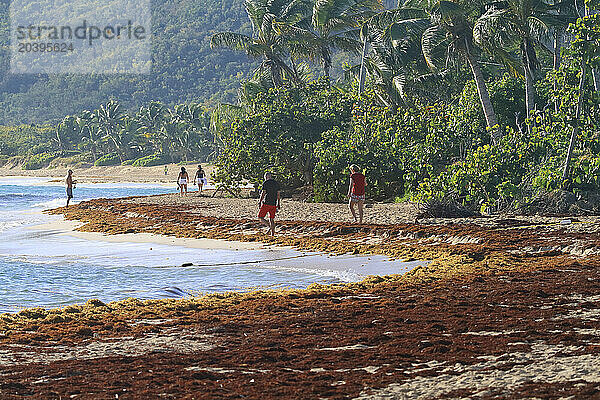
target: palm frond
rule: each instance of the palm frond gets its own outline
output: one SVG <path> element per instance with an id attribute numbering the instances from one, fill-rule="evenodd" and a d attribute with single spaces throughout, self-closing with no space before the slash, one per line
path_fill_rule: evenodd
<path id="1" fill-rule="evenodd" d="M 339 50 L 356 54 L 359 54 L 362 46 L 361 42 L 354 38 L 346 36 L 338 36 L 331 38 L 332 47 Z"/>
<path id="2" fill-rule="evenodd" d="M 487 50 L 497 47 L 506 48 L 514 46 L 518 39 L 519 32 L 517 27 L 512 19 L 508 10 L 490 9 L 476 21 L 473 30 L 473 37 L 476 43 Z"/>
<path id="3" fill-rule="evenodd" d="M 550 27 L 555 24 L 555 20 L 548 16 L 543 17 L 541 16 L 530 16 L 528 19 L 529 37 L 533 38 L 538 41 L 546 40 L 550 40 L 551 36 L 551 32 Z"/>
<path id="4" fill-rule="evenodd" d="M 367 25 L 372 29 L 384 30 L 392 24 L 403 20 L 422 19 L 428 18 L 427 13 L 423 9 L 413 8 L 398 8 L 398 9 L 382 11 L 369 18 L 365 23 Z"/>
<path id="5" fill-rule="evenodd" d="M 214 34 L 211 38 L 210 43 L 211 48 L 215 48 L 224 47 L 236 50 L 246 51 L 251 44 L 255 41 L 250 37 L 246 35 L 238 33 L 232 32 L 222 32 Z"/>
<path id="6" fill-rule="evenodd" d="M 449 45 L 447 32 L 439 25 L 434 25 L 425 30 L 422 36 L 421 43 L 422 52 L 427 65 L 432 71 L 436 71 L 440 69 L 440 65 L 445 62 L 448 46 Z"/>

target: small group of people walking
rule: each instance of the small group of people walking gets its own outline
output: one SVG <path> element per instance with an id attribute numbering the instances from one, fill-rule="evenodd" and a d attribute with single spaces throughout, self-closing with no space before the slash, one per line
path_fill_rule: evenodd
<path id="1" fill-rule="evenodd" d="M 270 172 L 265 173 L 259 203 L 259 209 L 258 218 L 261 223 L 268 227 L 268 234 L 275 236 L 275 215 L 281 208 L 281 196 L 280 185 L 273 177 Z M 349 201 L 348 206 L 353 218 L 354 222 L 362 224 L 364 216 L 364 206 L 366 190 L 366 178 L 357 165 L 354 164 L 350 166 L 350 178 L 348 192 L 347 196 Z M 269 220 L 264 219 L 269 213 Z"/>
<path id="2" fill-rule="evenodd" d="M 268 227 L 268 234 L 275 235 L 275 215 L 281 208 L 281 188 L 279 183 L 275 180 L 270 172 L 264 173 L 264 180 L 259 201 L 259 207 L 258 218 L 261 223 Z M 348 206 L 355 223 L 363 223 L 366 186 L 367 185 L 365 176 L 357 165 L 354 164 L 350 166 L 350 178 L 347 196 L 349 201 Z M 185 196 L 188 191 L 188 183 L 190 179 L 185 167 L 181 167 L 177 180 L 180 196 Z M 206 175 L 201 165 L 198 165 L 193 181 L 198 187 L 198 193 L 202 194 L 203 188 L 207 181 Z M 67 207 L 73 196 L 73 192 L 76 182 L 73 178 L 73 171 L 69 169 L 66 177 L 67 195 Z M 268 213 L 269 221 L 265 220 Z M 167 170 L 165 166 L 165 174 Z"/>
<path id="3" fill-rule="evenodd" d="M 185 196 L 188 191 L 188 183 L 190 179 L 185 167 L 181 167 L 177 180 L 178 188 L 181 196 Z M 207 184 L 207 180 L 206 175 L 200 164 L 195 173 L 193 181 L 198 187 L 198 193 L 202 196 L 203 187 Z"/>

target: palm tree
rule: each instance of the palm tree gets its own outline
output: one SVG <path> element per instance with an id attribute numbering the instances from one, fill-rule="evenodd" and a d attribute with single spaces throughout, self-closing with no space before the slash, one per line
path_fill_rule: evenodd
<path id="1" fill-rule="evenodd" d="M 162 128 L 169 116 L 169 111 L 162 103 L 154 101 L 150 103 L 146 106 L 142 106 L 136 115 L 136 119 L 139 124 L 139 131 L 150 143 L 154 151 L 159 154 L 166 155 L 169 145 L 168 141 L 169 139 L 163 135 L 164 131 Z"/>
<path id="2" fill-rule="evenodd" d="M 539 67 L 539 63 L 536 53 L 535 47 L 548 39 L 552 26 L 559 26 L 563 23 L 561 16 L 556 13 L 556 7 L 551 5 L 546 0 L 508 0 L 492 3 L 487 10 L 477 21 L 474 27 L 475 40 L 493 55 L 497 56 L 513 69 L 514 61 L 510 53 L 515 47 L 519 49 L 522 68 L 522 75 L 525 79 L 525 88 L 526 109 L 528 117 L 536 107 L 535 102 L 536 91 L 534 86 L 535 75 Z"/>
<path id="3" fill-rule="evenodd" d="M 382 11 L 372 16 L 363 23 L 360 32 L 360 37 L 362 42 L 361 59 L 360 66 L 358 71 L 359 89 L 359 94 L 363 94 L 367 71 L 367 64 L 369 61 L 368 48 L 369 50 L 369 43 L 378 41 L 385 42 L 390 39 L 385 32 L 392 24 L 400 20 L 410 20 L 414 18 L 422 18 L 423 10 L 419 8 L 415 9 L 408 7 L 404 7 L 399 0 L 398 4 L 399 8 L 394 10 L 388 10 Z M 380 48 L 390 48 L 389 43 L 384 43 Z M 418 15 L 414 16 L 410 14 L 412 10 L 416 11 Z M 407 37 L 405 40 L 416 39 L 413 37 Z M 356 67 L 351 71 L 356 75 Z"/>
<path id="4" fill-rule="evenodd" d="M 289 36 L 276 27 L 277 23 L 289 26 L 293 26 L 306 19 L 310 12 L 308 0 L 245 0 L 245 7 L 252 24 L 253 32 L 251 36 L 233 32 L 222 32 L 211 36 L 211 48 L 225 47 L 244 52 L 250 57 L 263 59 L 259 69 L 269 69 L 274 86 L 278 87 L 282 85 L 285 76 L 295 82 L 299 81 L 297 74 L 285 62 L 289 55 L 288 40 Z"/>
<path id="5" fill-rule="evenodd" d="M 358 40 L 361 23 L 383 7 L 381 0 L 316 0 L 313 7 L 310 27 L 305 28 L 301 26 L 288 26 L 283 28 L 293 37 L 290 41 L 294 53 L 305 57 L 312 61 L 319 61 L 325 76 L 329 78 L 332 61 L 332 53 L 337 50 L 358 54 L 363 44 Z"/>
<path id="6" fill-rule="evenodd" d="M 77 125 L 83 142 L 89 144 L 94 163 L 97 159 L 98 143 L 100 138 L 99 133 L 98 125 L 94 113 L 90 111 L 84 111 L 76 120 Z"/>
<path id="7" fill-rule="evenodd" d="M 402 8 L 397 10 L 385 11 L 374 16 L 363 26 L 361 34 L 366 42 L 371 43 L 372 49 L 370 53 L 363 56 L 360 65 L 353 67 L 349 72 L 357 75 L 364 85 L 364 77 L 368 73 L 374 85 L 375 93 L 381 102 L 391 108 L 395 109 L 402 103 L 408 103 L 407 89 L 415 86 L 417 82 L 425 76 L 427 69 L 423 59 L 420 39 L 424 32 L 430 24 L 428 15 L 422 10 L 416 9 Z"/>
<path id="8" fill-rule="evenodd" d="M 421 41 L 423 54 L 427 63 L 434 72 L 447 67 L 448 60 L 458 57 L 464 57 L 472 73 L 486 121 L 487 126 L 491 129 L 493 141 L 502 136 L 502 131 L 497 127 L 498 122 L 478 59 L 475 55 L 476 51 L 473 41 L 473 28 L 468 16 L 473 13 L 469 8 L 477 5 L 472 2 L 446 1 L 438 1 L 428 8 L 432 25 L 424 32 Z"/>
<path id="9" fill-rule="evenodd" d="M 62 154 L 71 149 L 72 149 L 74 143 L 77 143 L 79 140 L 79 130 L 76 123 L 76 118 L 72 116 L 66 116 L 55 128 L 55 139 L 58 145 L 59 151 Z"/>
<path id="10" fill-rule="evenodd" d="M 190 104 L 183 104 L 175 106 L 172 115 L 171 123 L 176 126 L 175 137 L 180 151 L 183 155 L 183 158 L 187 161 L 189 155 L 193 156 L 195 150 L 199 154 L 203 139 L 207 139 L 209 120 L 203 106 L 195 103 Z"/>
<path id="11" fill-rule="evenodd" d="M 95 113 L 100 132 L 104 140 L 112 143 L 115 151 L 118 155 L 121 162 L 123 162 L 124 158 L 123 154 L 124 146 L 128 144 L 123 141 L 119 133 L 125 116 L 124 110 L 117 101 L 111 100 L 106 104 L 101 106 Z"/>

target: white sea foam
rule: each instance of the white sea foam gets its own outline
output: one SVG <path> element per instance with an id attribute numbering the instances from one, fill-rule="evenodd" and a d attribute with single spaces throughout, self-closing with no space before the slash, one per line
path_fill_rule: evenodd
<path id="1" fill-rule="evenodd" d="M 31 208 L 50 209 L 65 206 L 66 202 L 66 197 L 61 197 L 63 198 L 58 198 L 42 202 L 36 203 L 32 205 L 31 204 Z M 75 200 L 71 200 L 70 204 L 76 204 L 82 201 L 85 201 L 92 200 L 92 198 L 85 198 L 87 199 Z"/>
<path id="2" fill-rule="evenodd" d="M 357 273 L 348 269 L 346 270 L 337 270 L 327 269 L 309 268 L 293 267 L 277 266 L 261 265 L 259 266 L 280 271 L 293 272 L 305 274 L 311 274 L 321 276 L 325 278 L 331 278 L 336 279 L 343 282 L 355 282 L 359 281 L 364 278 L 364 277 Z"/>
<path id="3" fill-rule="evenodd" d="M 17 221 L 11 220 L 13 221 L 0 221 L 0 231 L 3 231 L 20 226 L 24 224 L 24 221 Z"/>

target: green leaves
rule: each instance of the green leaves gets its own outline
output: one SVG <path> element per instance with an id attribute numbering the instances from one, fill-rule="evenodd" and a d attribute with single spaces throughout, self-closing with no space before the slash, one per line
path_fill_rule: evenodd
<path id="1" fill-rule="evenodd" d="M 261 182 L 264 172 L 268 170 L 275 173 L 279 181 L 290 187 L 297 187 L 312 184 L 315 160 L 312 146 L 322 138 L 322 133 L 336 126 L 344 126 L 349 119 L 353 101 L 349 96 L 329 87 L 327 81 L 319 81 L 297 88 L 276 88 L 257 92 L 252 103 L 234 118 L 229 128 L 225 127 L 218 135 L 221 146 L 218 162 L 218 180 L 232 186 L 248 182 L 257 185 Z"/>
<path id="2" fill-rule="evenodd" d="M 248 51 L 250 47 L 254 42 L 252 38 L 248 36 L 239 33 L 229 32 L 221 32 L 223 33 L 218 33 L 212 36 L 210 40 L 210 44 L 211 48 L 227 47 L 236 50 L 244 51 Z"/>

